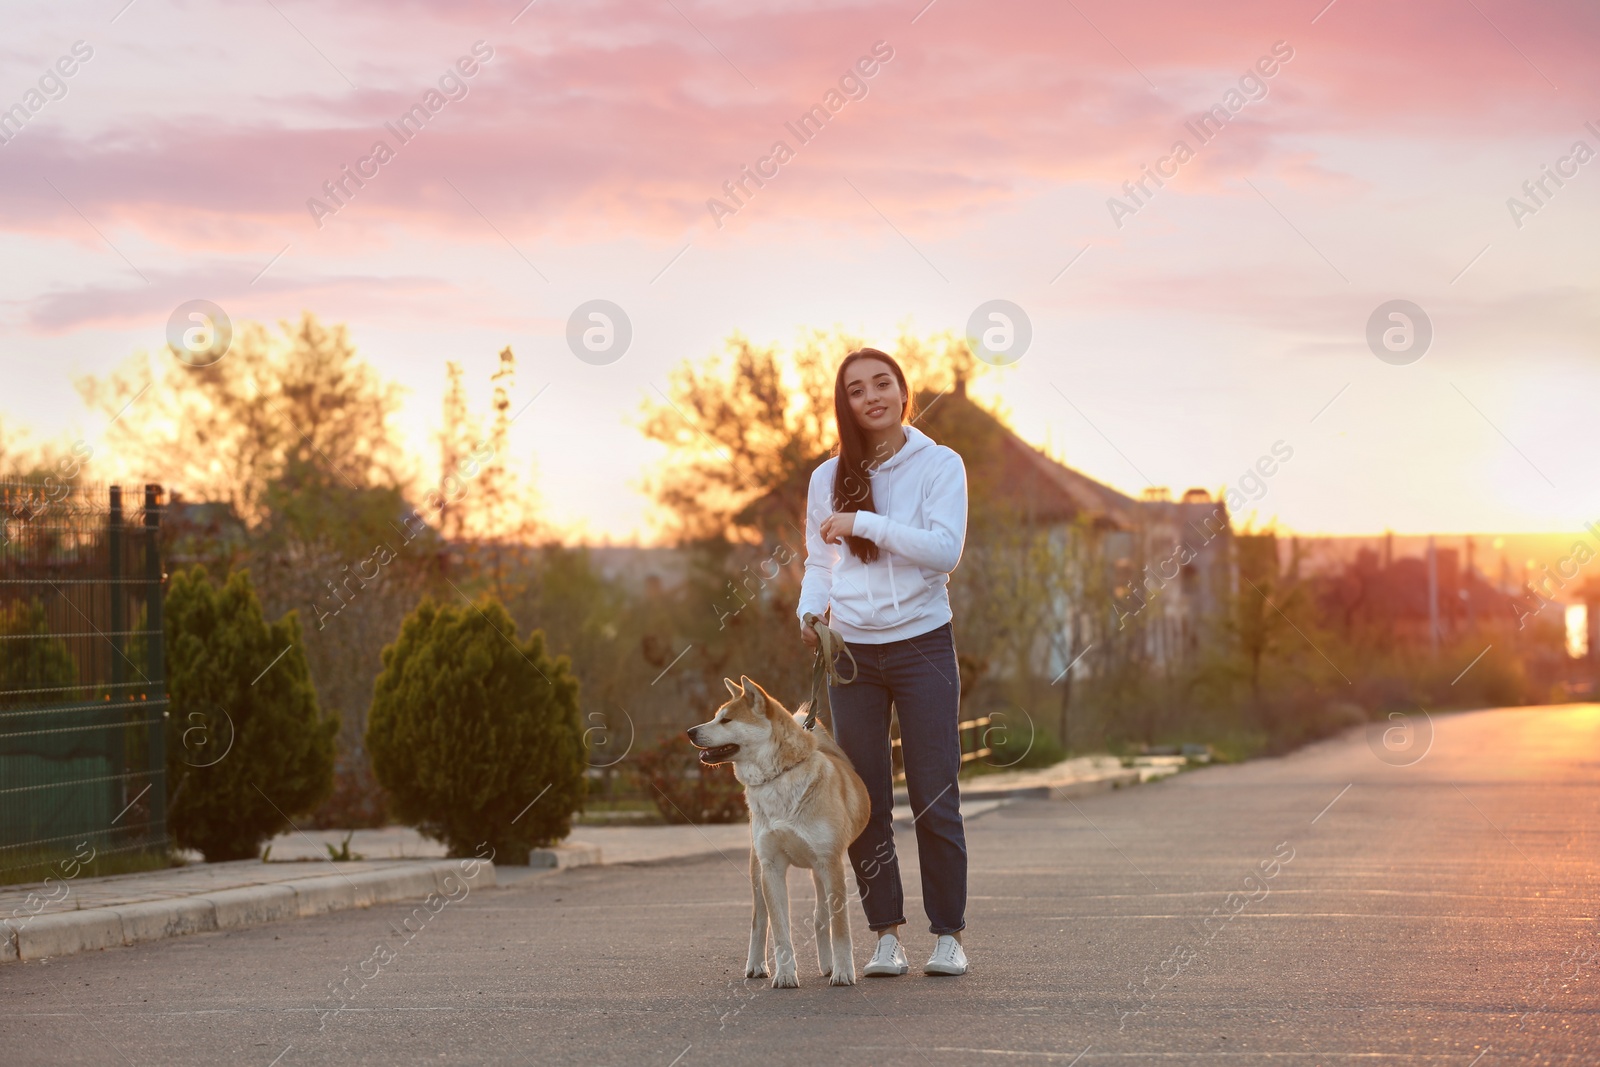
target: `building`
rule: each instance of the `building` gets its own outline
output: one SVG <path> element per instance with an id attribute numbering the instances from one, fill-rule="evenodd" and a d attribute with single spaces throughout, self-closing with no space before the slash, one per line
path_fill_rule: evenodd
<path id="1" fill-rule="evenodd" d="M 1004 514 L 1017 528 L 1043 535 L 1051 556 L 1064 570 L 1058 601 L 1046 614 L 1057 632 L 1041 633 L 1034 653 L 1035 669 L 1052 678 L 1065 670 L 1087 647 L 1111 633 L 1134 634 L 1144 661 L 1160 665 L 1191 657 L 1218 626 L 1235 587 L 1234 539 L 1227 505 L 1203 489 L 1190 489 L 1176 502 L 1162 489 L 1148 490 L 1137 500 L 1055 460 L 1027 442 L 969 397 L 962 381 L 950 393 L 918 398 L 922 411 L 915 424 L 935 440 L 960 452 L 968 470 L 969 498 Z M 818 455 L 786 483 L 752 504 L 740 518 L 765 531 L 769 543 L 797 544 L 797 517 L 803 514 L 810 472 L 826 457 Z M 970 519 L 964 572 L 984 567 L 972 554 L 1004 551 L 1006 538 L 983 539 Z M 1093 671 L 1092 660 L 1079 669 Z"/>

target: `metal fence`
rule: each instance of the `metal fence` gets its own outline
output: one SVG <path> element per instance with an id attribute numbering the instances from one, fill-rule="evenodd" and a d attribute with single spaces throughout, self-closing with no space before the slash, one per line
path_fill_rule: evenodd
<path id="1" fill-rule="evenodd" d="M 121 487 L 87 489 L 48 481 L 44 483 L 0 483 L 0 883 L 42 878 L 65 856 L 137 859 L 140 853 L 164 853 L 166 847 L 165 716 L 167 705 L 162 634 L 162 573 L 159 551 L 161 487 L 145 485 L 142 509 L 135 496 L 126 512 Z M 109 869 L 125 868 L 127 862 L 113 860 Z"/>

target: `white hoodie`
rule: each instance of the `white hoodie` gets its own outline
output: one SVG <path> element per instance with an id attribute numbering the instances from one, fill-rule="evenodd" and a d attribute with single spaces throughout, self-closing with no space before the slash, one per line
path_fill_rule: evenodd
<path id="1" fill-rule="evenodd" d="M 829 458 L 816 469 L 809 483 L 806 522 L 806 561 L 797 614 L 832 612 L 829 624 L 848 642 L 881 644 L 918 636 L 952 620 L 947 584 L 949 574 L 960 560 L 967 522 L 967 485 L 964 465 L 958 453 L 934 442 L 915 427 L 905 427 L 906 444 L 871 474 L 874 511 L 857 511 L 854 534 L 877 544 L 880 557 L 869 565 L 850 552 L 847 543 L 827 544 L 820 535 L 820 523 L 833 513 L 833 481 L 839 458 Z"/>

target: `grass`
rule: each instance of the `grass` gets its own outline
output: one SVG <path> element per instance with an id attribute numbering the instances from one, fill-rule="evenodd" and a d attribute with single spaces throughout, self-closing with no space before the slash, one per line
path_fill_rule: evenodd
<path id="1" fill-rule="evenodd" d="M 1211 742 L 1213 750 L 1213 763 L 1241 763 L 1264 754 L 1268 746 L 1268 739 L 1265 734 L 1257 732 L 1223 734 Z"/>
<path id="2" fill-rule="evenodd" d="M 183 865 L 183 860 L 172 857 L 166 851 L 137 848 L 97 853 L 89 863 L 78 863 L 75 877 L 97 877 L 162 869 Z M 34 850 L 18 850 L 18 854 L 7 857 L 8 866 L 0 871 L 0 886 L 42 881 L 49 877 L 66 880 L 75 860 L 73 853 L 38 849 Z"/>
<path id="3" fill-rule="evenodd" d="M 612 799 L 586 798 L 584 805 L 585 811 L 590 813 L 636 811 L 655 811 L 654 803 L 647 797 L 620 797 Z"/>
<path id="4" fill-rule="evenodd" d="M 972 760 L 963 764 L 959 773 L 959 778 L 963 780 L 995 774 L 1006 773 L 1036 768 L 1028 765 L 1026 760 L 1011 766 L 1006 766 L 988 762 L 991 759 L 1000 758 L 995 755 L 978 760 Z"/>
<path id="5" fill-rule="evenodd" d="M 329 859 L 334 862 L 348 862 L 364 860 L 365 856 L 359 853 L 352 853 L 350 847 L 354 831 L 352 830 L 346 834 L 340 846 L 336 849 L 332 843 L 325 843 L 325 847 L 329 854 Z"/>
<path id="6" fill-rule="evenodd" d="M 664 820 L 654 802 L 646 797 L 621 797 L 608 799 L 590 798 L 585 801 L 583 812 L 574 815 L 574 825 L 593 826 L 636 825 L 651 825 L 662 824 Z"/>

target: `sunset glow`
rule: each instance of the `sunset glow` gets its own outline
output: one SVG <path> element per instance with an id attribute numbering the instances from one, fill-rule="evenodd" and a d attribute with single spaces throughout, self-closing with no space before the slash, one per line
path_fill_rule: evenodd
<path id="1" fill-rule="evenodd" d="M 660 459 L 635 424 L 673 366 L 716 350 L 731 333 L 783 345 L 803 327 L 837 325 L 889 343 L 899 328 L 960 331 L 980 303 L 1002 297 L 1026 310 L 1033 339 L 1023 358 L 973 385 L 1038 446 L 1121 490 L 1225 486 L 1279 438 L 1296 451 L 1256 511 L 1300 532 L 1577 530 L 1600 514 L 1587 446 L 1600 374 L 1595 368 L 1596 81 L 1594 8 L 1576 3 L 1265 4 L 904 5 L 435 5 L 179 4 L 35 4 L 13 15 L 0 90 L 27 118 L 3 127 L 4 427 L 41 439 L 99 439 L 106 419 L 85 409 L 72 384 L 161 345 L 168 316 L 185 300 L 214 300 L 234 321 L 296 319 L 303 308 L 348 327 L 365 358 L 408 390 L 402 428 L 425 469 L 448 358 L 482 388 L 501 346 L 518 352 L 520 403 L 539 395 L 512 442 L 534 472 L 548 523 L 574 537 L 651 540 L 656 530 L 640 482 Z M 566 341 L 569 314 L 595 297 L 621 305 L 634 330 L 626 355 L 603 367 L 576 360 Z M 1433 339 L 1419 362 L 1393 366 L 1368 350 L 1368 317 L 1398 298 L 1424 309 Z"/>

